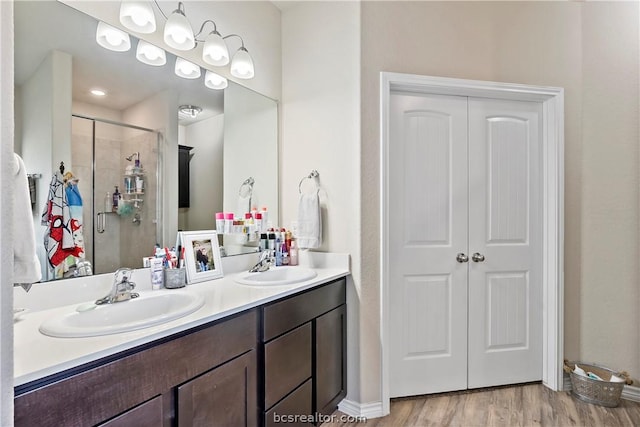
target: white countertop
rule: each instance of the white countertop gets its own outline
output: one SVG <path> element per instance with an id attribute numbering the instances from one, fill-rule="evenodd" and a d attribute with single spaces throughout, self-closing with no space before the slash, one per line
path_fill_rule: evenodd
<path id="1" fill-rule="evenodd" d="M 184 317 L 163 324 L 129 332 L 86 338 L 55 338 L 44 335 L 37 330 L 43 321 L 52 317 L 75 311 L 79 302 L 75 302 L 58 307 L 29 311 L 14 323 L 14 387 L 54 374 L 151 342 L 164 337 L 190 329 L 316 286 L 349 274 L 348 254 L 315 254 L 305 264 L 318 272 L 315 278 L 295 284 L 279 286 L 249 286 L 236 283 L 233 278 L 239 273 L 225 273 L 225 277 L 218 279 L 190 285 L 179 290 L 183 292 L 193 292 L 202 296 L 205 301 L 204 306 L 195 312 Z M 170 293 L 176 291 L 165 289 L 154 291 L 143 288 L 139 291 L 142 297 L 146 293 Z M 93 300 L 102 296 L 99 291 Z M 56 283 L 48 286 L 60 286 Z"/>

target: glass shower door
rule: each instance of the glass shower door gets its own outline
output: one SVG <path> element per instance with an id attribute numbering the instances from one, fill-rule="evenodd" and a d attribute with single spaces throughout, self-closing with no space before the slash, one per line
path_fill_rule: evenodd
<path id="1" fill-rule="evenodd" d="M 79 117 L 73 117 L 73 164 L 79 179 L 79 187 L 83 197 L 86 258 L 92 263 L 94 274 L 110 273 L 122 267 L 141 268 L 143 257 L 152 255 L 157 241 L 159 204 L 158 181 L 158 134 L 152 131 L 115 123 Z"/>

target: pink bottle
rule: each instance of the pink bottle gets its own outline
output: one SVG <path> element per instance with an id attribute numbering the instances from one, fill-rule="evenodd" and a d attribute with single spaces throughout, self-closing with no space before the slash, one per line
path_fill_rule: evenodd
<path id="1" fill-rule="evenodd" d="M 224 233 L 225 226 L 225 222 L 224 213 L 220 212 L 215 213 L 216 225 L 216 231 L 221 234 Z"/>

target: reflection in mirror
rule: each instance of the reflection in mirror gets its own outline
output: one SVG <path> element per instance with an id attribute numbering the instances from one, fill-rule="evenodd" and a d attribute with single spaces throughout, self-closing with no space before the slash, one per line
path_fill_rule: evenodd
<path id="1" fill-rule="evenodd" d="M 127 52 L 106 51 L 95 42 L 96 19 L 58 2 L 34 1 L 14 3 L 15 38 L 16 132 L 15 151 L 24 158 L 28 173 L 42 173 L 42 178 L 37 181 L 37 198 L 32 214 L 35 223 L 37 242 L 43 242 L 44 228 L 40 224 L 40 216 L 45 205 L 51 177 L 61 161 L 79 177 L 79 188 L 82 194 L 85 249 L 96 273 L 110 272 L 121 266 L 142 267 L 142 257 L 150 255 L 154 244 L 173 246 L 177 230 L 215 229 L 215 212 L 237 212 L 238 188 L 249 175 L 255 177 L 255 205 L 267 206 L 274 225 L 278 220 L 277 102 L 231 82 L 226 90 L 212 90 L 205 86 L 204 79 L 188 80 L 177 77 L 173 71 L 176 57 L 167 52 L 167 64 L 162 67 L 149 66 L 136 60 L 135 50 L 138 40 L 132 36 L 132 49 Z M 178 194 L 163 191 L 163 183 L 178 180 L 178 144 L 192 147 L 188 158 L 190 193 L 189 208 L 178 208 Z M 113 197 L 116 184 L 121 197 L 120 213 L 104 214 L 106 193 Z M 195 117 L 178 117 L 180 105 L 195 105 L 203 110 Z M 230 239 L 228 243 L 239 243 L 226 252 L 230 254 L 256 250 L 252 245 Z M 40 244 L 39 257 L 43 266 L 47 266 L 45 248 Z M 136 179 L 142 182 L 141 194 L 135 194 Z M 107 95 L 95 96 L 91 89 L 101 89 Z M 134 171 L 136 157 L 143 167 Z M 44 278 L 52 278 L 51 272 L 45 272 Z"/>

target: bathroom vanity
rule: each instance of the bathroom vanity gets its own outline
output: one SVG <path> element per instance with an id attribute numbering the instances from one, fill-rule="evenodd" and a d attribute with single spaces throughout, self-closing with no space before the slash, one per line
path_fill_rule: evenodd
<path id="1" fill-rule="evenodd" d="M 88 338 L 67 338 L 35 337 L 30 342 L 49 343 L 53 355 L 70 345 L 70 356 L 56 364 L 51 360 L 16 378 L 15 426 L 74 426 L 78 425 L 125 426 L 268 426 L 276 424 L 277 416 L 331 414 L 346 394 L 346 277 L 349 268 L 328 269 L 318 268 L 318 277 L 299 284 L 258 288 L 234 283 L 231 277 L 186 287 L 188 291 L 199 292 L 206 298 L 205 306 L 193 314 L 163 325 L 118 335 Z M 88 355 L 76 357 L 74 346 L 81 346 L 84 339 Z M 46 346 L 34 351 L 47 352 Z"/>

